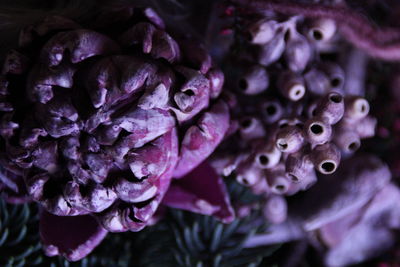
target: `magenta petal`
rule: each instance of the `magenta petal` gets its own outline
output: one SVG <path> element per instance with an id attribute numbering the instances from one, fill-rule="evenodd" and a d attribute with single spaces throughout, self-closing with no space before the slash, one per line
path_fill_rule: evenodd
<path id="1" fill-rule="evenodd" d="M 103 240 L 107 233 L 105 229 L 100 226 L 94 218 L 88 215 L 80 216 L 70 216 L 66 217 L 53 215 L 43 210 L 41 213 L 40 222 L 40 234 L 44 247 L 45 253 L 49 256 L 61 255 L 72 261 L 80 260 L 86 256 Z"/>
<path id="2" fill-rule="evenodd" d="M 184 176 L 194 169 L 196 167 L 210 155 L 220 143 L 223 139 L 229 127 L 229 121 L 230 117 L 228 105 L 224 101 L 220 100 L 213 105 L 210 110 L 204 113 L 195 126 L 191 126 L 185 133 L 180 150 L 180 159 L 174 172 L 174 177 L 179 178 Z"/>
<path id="3" fill-rule="evenodd" d="M 225 223 L 231 222 L 234 218 L 234 214 L 225 185 L 222 179 L 208 163 L 204 162 L 202 164 L 181 179 L 173 181 L 163 200 L 163 204 L 164 204 L 170 207 L 182 209 L 207 215 L 213 215 Z"/>

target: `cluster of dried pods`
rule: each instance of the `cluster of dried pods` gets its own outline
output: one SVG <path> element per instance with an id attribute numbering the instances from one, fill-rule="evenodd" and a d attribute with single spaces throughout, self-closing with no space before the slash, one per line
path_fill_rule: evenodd
<path id="1" fill-rule="evenodd" d="M 231 99 L 234 113 L 237 120 L 237 132 L 230 137 L 213 159 L 213 164 L 220 174 L 227 176 L 234 173 L 239 182 L 249 187 L 257 194 L 262 194 L 266 196 L 265 215 L 271 222 L 280 223 L 286 219 L 286 203 L 284 195 L 292 195 L 302 190 L 306 190 L 317 181 L 316 171 L 323 175 L 332 174 L 339 166 L 341 157 L 347 157 L 360 148 L 361 139 L 372 137 L 375 133 L 376 119 L 368 115 L 369 111 L 369 104 L 362 94 L 356 95 L 345 88 L 345 72 L 339 64 L 323 56 L 328 53 L 334 53 L 335 44 L 338 40 L 335 21 L 328 19 L 305 20 L 296 16 L 282 17 L 272 13 L 249 19 L 245 13 L 242 17 L 244 24 L 238 31 L 238 39 L 242 40 L 240 52 L 227 63 L 240 71 L 233 72 L 235 77 L 228 77 L 228 87 L 234 88 Z M 237 144 L 233 150 L 230 144 Z"/>

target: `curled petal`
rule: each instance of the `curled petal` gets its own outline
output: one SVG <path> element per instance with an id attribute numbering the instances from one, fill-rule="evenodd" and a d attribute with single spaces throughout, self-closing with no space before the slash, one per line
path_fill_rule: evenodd
<path id="1" fill-rule="evenodd" d="M 33 165 L 46 171 L 52 173 L 56 171 L 57 170 L 58 160 L 58 146 L 57 142 L 53 141 L 49 141 L 47 142 L 43 142 L 39 144 L 33 152 L 32 154 L 33 158 Z"/>
<path id="2" fill-rule="evenodd" d="M 182 41 L 181 46 L 184 57 L 193 68 L 200 71 L 200 73 L 205 74 L 207 73 L 211 66 L 212 62 L 212 61 L 211 57 L 206 49 L 198 42 L 196 42 L 192 40 L 187 40 L 183 42 Z M 195 53 L 193 52 L 196 51 Z"/>
<path id="3" fill-rule="evenodd" d="M 175 162 L 177 159 L 170 159 L 173 153 L 167 149 L 166 149 L 170 143 L 171 134 L 165 134 L 154 141 L 144 147 L 131 151 L 127 157 L 127 161 L 132 172 L 137 179 L 147 179 L 152 180 L 159 177 L 163 173 L 170 167 L 171 162 Z"/>
<path id="4" fill-rule="evenodd" d="M 157 187 L 152 184 L 148 180 L 136 182 L 131 182 L 121 177 L 114 185 L 114 189 L 120 199 L 124 201 L 133 203 L 146 201 L 154 197 L 157 192 Z"/>
<path id="5" fill-rule="evenodd" d="M 45 253 L 49 256 L 61 255 L 72 261 L 78 261 L 86 256 L 103 240 L 107 233 L 107 231 L 98 224 L 94 218 L 88 215 L 67 217 L 53 215 L 43 210 L 40 215 L 40 234 L 44 247 Z"/>
<path id="6" fill-rule="evenodd" d="M 153 45 L 153 36 L 156 30 L 156 29 L 151 23 L 143 22 L 144 23 L 140 23 L 136 24 L 131 28 L 122 34 L 120 38 L 122 45 L 126 46 L 137 45 L 139 45 L 138 44 L 142 46 L 142 51 L 147 54 L 151 52 Z"/>
<path id="7" fill-rule="evenodd" d="M 210 81 L 210 97 L 213 99 L 215 99 L 221 94 L 224 82 L 224 75 L 222 71 L 221 70 L 212 68 L 207 72 L 206 76 Z"/>
<path id="8" fill-rule="evenodd" d="M 168 132 L 175 126 L 175 121 L 172 115 L 167 111 L 159 109 L 144 110 L 139 108 L 133 110 L 116 119 L 115 123 L 120 127 L 126 131 L 132 133 L 122 138 L 115 145 L 113 149 L 114 156 L 121 160 L 127 153 L 131 149 L 140 147 L 147 143 Z"/>
<path id="9" fill-rule="evenodd" d="M 28 58 L 15 50 L 10 50 L 7 54 L 4 61 L 2 72 L 3 75 L 8 73 L 15 74 L 21 74 L 25 72 L 27 70 L 28 66 Z"/>
<path id="10" fill-rule="evenodd" d="M 55 92 L 53 91 L 54 87 L 59 86 L 57 87 L 71 88 L 73 84 L 73 76 L 76 70 L 75 67 L 68 64 L 62 64 L 53 68 L 49 68 L 45 66 L 39 65 L 33 68 L 29 75 L 28 79 L 27 90 L 28 96 L 33 100 L 37 100 L 44 104 L 50 101 L 54 96 Z"/>
<path id="11" fill-rule="evenodd" d="M 191 172 L 181 179 L 177 180 L 174 180 L 163 200 L 163 204 L 174 208 L 178 208 L 195 212 L 207 215 L 212 215 L 223 221 L 225 223 L 229 223 L 234 219 L 234 215 L 223 180 L 215 172 L 206 162 L 204 162 Z"/>
<path id="12" fill-rule="evenodd" d="M 175 93 L 174 98 L 175 103 L 178 107 L 173 109 L 179 121 L 182 122 L 188 120 L 199 113 L 202 110 L 207 107 L 209 103 L 210 93 L 210 83 L 208 79 L 204 76 L 198 72 L 187 68 L 179 68 L 179 70 L 188 80 L 181 88 L 179 92 Z"/>
<path id="13" fill-rule="evenodd" d="M 156 30 L 155 34 L 153 36 L 153 46 L 150 53 L 153 57 L 157 59 L 159 58 L 163 58 L 172 63 L 176 62 L 180 60 L 181 54 L 179 47 L 179 46 L 175 40 L 168 34 L 165 31 L 161 30 Z"/>
<path id="14" fill-rule="evenodd" d="M 180 151 L 180 160 L 175 170 L 174 175 L 176 177 L 181 177 L 187 174 L 197 166 L 212 153 L 225 136 L 225 134 L 229 127 L 229 110 L 227 104 L 221 100 L 213 105 L 210 110 L 203 115 L 199 120 L 196 126 L 191 126 L 187 131 L 183 139 Z"/>
<path id="15" fill-rule="evenodd" d="M 71 63 L 76 63 L 80 62 L 92 56 L 108 54 L 118 52 L 120 48 L 115 42 L 106 36 L 93 31 L 80 29 L 78 30 L 63 32 L 57 34 L 48 41 L 41 51 L 41 57 L 44 63 L 48 64 L 48 66 L 56 66 L 60 64 L 64 56 L 64 52 L 69 51 Z"/>

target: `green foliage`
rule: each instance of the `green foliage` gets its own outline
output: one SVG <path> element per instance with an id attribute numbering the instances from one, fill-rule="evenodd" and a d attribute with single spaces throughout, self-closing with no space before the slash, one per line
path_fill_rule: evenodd
<path id="1" fill-rule="evenodd" d="M 259 231 L 264 231 L 265 225 L 258 220 L 260 213 L 255 209 L 245 218 L 237 219 L 230 224 L 223 224 L 212 217 L 195 214 L 188 212 L 170 209 L 162 221 L 137 233 L 130 232 L 114 234 L 110 233 L 98 248 L 86 258 L 77 262 L 69 262 L 61 257 L 46 257 L 43 253 L 39 242 L 37 209 L 32 205 L 9 205 L 0 199 L 0 266 L 87 267 L 93 266 L 100 267 L 146 267 L 171 266 L 192 267 L 211 266 L 215 267 L 234 266 L 258 266 L 263 259 L 275 251 L 276 247 L 263 247 L 255 249 L 247 249 L 242 246 L 247 238 Z M 254 205 L 260 201 L 260 197 L 254 195 L 246 188 L 237 183 L 231 178 L 227 178 L 227 185 L 234 205 Z"/>
<path id="2" fill-rule="evenodd" d="M 7 204 L 4 200 L 0 199 L 0 266 L 14 267 L 21 266 L 38 266 L 42 264 L 44 257 L 41 252 L 41 246 L 39 241 L 37 212 L 34 207 L 27 204 L 13 205 Z"/>

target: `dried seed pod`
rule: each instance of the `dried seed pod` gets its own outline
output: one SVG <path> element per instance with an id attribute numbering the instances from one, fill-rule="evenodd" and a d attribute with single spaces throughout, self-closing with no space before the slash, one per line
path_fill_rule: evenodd
<path id="1" fill-rule="evenodd" d="M 307 39 L 302 35 L 298 33 L 294 27 L 286 31 L 285 38 L 289 40 L 286 41 L 285 57 L 286 61 L 290 70 L 294 72 L 302 72 L 306 67 L 311 58 L 311 53 L 312 53 L 310 45 Z"/>
<path id="2" fill-rule="evenodd" d="M 270 188 L 267 181 L 266 177 L 262 177 L 258 182 L 251 186 L 251 190 L 254 194 L 259 195 L 263 194 L 266 195 L 270 193 Z"/>
<path id="3" fill-rule="evenodd" d="M 254 157 L 256 165 L 260 168 L 265 169 L 272 168 L 276 166 L 279 162 L 281 157 L 281 152 L 276 146 L 274 142 L 274 135 L 273 138 L 269 138 L 266 142 L 261 144 L 257 144 L 256 153 L 255 151 Z"/>
<path id="4" fill-rule="evenodd" d="M 287 126 L 278 130 L 276 137 L 276 145 L 279 150 L 285 153 L 292 153 L 296 152 L 301 149 L 301 148 L 304 144 L 304 135 L 302 131 L 302 130 L 295 126 Z"/>
<path id="5" fill-rule="evenodd" d="M 332 128 L 327 119 L 317 116 L 319 117 L 314 117 L 306 121 L 304 127 L 304 134 L 306 138 L 311 144 L 316 145 L 323 144 L 329 141 L 330 141 L 332 134 Z"/>
<path id="6" fill-rule="evenodd" d="M 335 124 L 340 121 L 343 116 L 344 112 L 344 100 L 342 95 L 338 93 L 334 92 L 331 92 L 328 94 L 320 100 L 317 107 L 315 111 L 315 115 L 324 118 L 328 123 L 332 125 Z"/>
<path id="7" fill-rule="evenodd" d="M 246 186 L 252 186 L 259 182 L 262 179 L 264 179 L 264 175 L 263 170 L 254 165 L 254 162 L 249 158 L 240 164 L 239 165 L 236 172 L 237 173 L 236 180 L 240 183 Z"/>
<path id="8" fill-rule="evenodd" d="M 256 22 L 251 24 L 247 27 L 246 32 L 247 39 L 250 43 L 258 45 L 264 45 L 270 41 L 271 41 L 275 34 L 278 24 L 276 21 L 268 19 L 261 19 Z"/>
<path id="9" fill-rule="evenodd" d="M 297 101 L 301 99 L 304 95 L 306 91 L 304 79 L 301 76 L 291 72 L 284 72 L 279 78 L 278 86 L 280 90 L 280 92 L 283 96 L 292 101 Z"/>
<path id="10" fill-rule="evenodd" d="M 336 171 L 336 170 L 339 165 L 341 156 L 339 151 L 338 149 L 334 144 L 328 143 L 329 144 L 320 145 L 316 146 L 312 151 L 310 155 L 310 158 L 313 163 L 315 167 L 320 173 L 325 174 L 330 174 Z"/>
<path id="11" fill-rule="evenodd" d="M 340 129 L 335 130 L 335 135 L 334 133 L 333 141 L 340 150 L 345 153 L 352 153 L 356 151 L 360 147 L 361 143 L 359 135 L 353 130 L 355 129 L 338 128 Z"/>
<path id="12" fill-rule="evenodd" d="M 336 24 L 334 20 L 325 18 L 321 18 L 315 20 L 311 23 L 309 32 L 308 33 L 309 39 L 315 42 L 329 42 L 334 36 L 336 32 Z"/>
<path id="13" fill-rule="evenodd" d="M 326 74 L 329 80 L 330 90 L 332 90 L 342 92 L 345 81 L 345 74 L 342 68 L 337 64 L 330 62 L 329 63 L 325 63 L 320 66 L 321 68 Z"/>
<path id="14" fill-rule="evenodd" d="M 315 95 L 324 95 L 330 91 L 331 87 L 329 77 L 322 71 L 321 70 L 316 68 L 313 68 L 307 72 L 304 76 L 304 78 L 307 84 L 307 87 L 308 91 Z"/>
<path id="15" fill-rule="evenodd" d="M 361 139 L 373 137 L 375 135 L 375 131 L 377 123 L 377 119 L 373 117 L 369 116 L 366 117 L 357 122 L 356 127 L 356 131 L 360 138 Z"/>
<path id="16" fill-rule="evenodd" d="M 300 152 L 294 153 L 289 155 L 285 162 L 285 166 L 287 177 L 294 183 L 301 183 L 304 187 L 308 184 L 314 182 L 314 179 L 316 179 L 314 172 L 314 166 L 309 156 L 302 151 L 298 151 Z"/>
<path id="17" fill-rule="evenodd" d="M 368 101 L 365 99 L 361 97 L 357 96 L 349 96 L 345 98 L 345 109 L 344 118 L 348 121 L 355 121 L 360 120 L 368 115 L 370 107 Z"/>
<path id="18" fill-rule="evenodd" d="M 277 195 L 273 195 L 268 198 L 267 199 L 263 209 L 263 213 L 265 218 L 270 222 L 274 224 L 279 224 L 285 221 L 287 217 L 287 209 L 288 209 L 286 200 L 284 197 Z"/>
<path id="19" fill-rule="evenodd" d="M 280 58 L 283 53 L 285 49 L 284 33 L 282 28 L 278 28 L 276 33 L 272 39 L 266 44 L 259 47 L 259 50 L 257 56 L 257 62 L 262 65 L 267 66 L 275 62 Z"/>
<path id="20" fill-rule="evenodd" d="M 272 124 L 279 120 L 283 115 L 283 108 L 281 104 L 278 100 L 266 100 L 268 101 L 263 101 L 260 107 L 262 115 L 263 121 L 268 124 Z"/>
<path id="21" fill-rule="evenodd" d="M 265 130 L 261 122 L 257 119 L 253 117 L 244 117 L 240 122 L 240 130 L 241 137 L 245 140 L 249 140 L 259 138 L 265 136 Z"/>
<path id="22" fill-rule="evenodd" d="M 281 164 L 272 169 L 269 169 L 265 171 L 267 178 L 268 183 L 272 193 L 280 195 L 286 194 L 288 191 L 290 187 L 291 182 L 287 177 L 285 173 L 285 168 L 283 164 Z"/>
<path id="23" fill-rule="evenodd" d="M 309 104 L 306 111 L 307 117 L 308 118 L 312 118 L 316 116 L 316 110 L 318 105 L 318 101 L 316 100 L 315 100 Z"/>
<path id="24" fill-rule="evenodd" d="M 264 91 L 268 88 L 269 84 L 269 77 L 267 72 L 265 68 L 261 66 L 252 66 L 249 70 L 245 72 L 241 78 L 240 78 L 238 82 L 238 86 L 239 90 L 245 94 L 252 95 L 258 94 Z"/>

